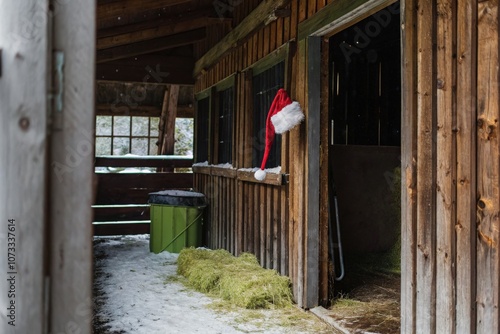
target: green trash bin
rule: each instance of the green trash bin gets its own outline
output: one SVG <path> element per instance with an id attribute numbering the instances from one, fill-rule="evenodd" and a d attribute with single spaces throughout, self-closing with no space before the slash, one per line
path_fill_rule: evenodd
<path id="1" fill-rule="evenodd" d="M 206 205 L 205 195 L 196 192 L 177 190 L 167 190 L 149 194 L 150 212 L 151 223 L 150 228 L 150 251 L 157 254 L 165 250 L 172 253 L 179 253 L 184 247 L 197 247 L 201 246 L 203 216 L 203 210 Z"/>

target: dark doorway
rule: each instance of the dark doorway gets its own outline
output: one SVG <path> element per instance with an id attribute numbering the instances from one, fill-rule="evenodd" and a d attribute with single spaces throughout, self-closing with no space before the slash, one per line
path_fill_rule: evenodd
<path id="1" fill-rule="evenodd" d="M 329 38 L 329 140 L 330 256 L 335 276 L 340 276 L 339 242 L 342 244 L 345 275 L 341 281 L 335 281 L 330 293 L 338 299 L 346 297 L 356 299 L 356 293 L 364 290 L 362 299 L 370 299 L 369 292 L 376 289 L 366 287 L 370 284 L 389 284 L 382 288 L 392 291 L 390 306 L 386 313 L 399 312 L 392 301 L 399 300 L 400 250 L 400 200 L 401 86 L 401 60 L 399 3 L 395 3 Z M 381 332 L 390 332 L 399 325 L 399 313 L 396 322 Z M 365 318 L 373 317 L 360 308 L 359 315 Z M 337 237 L 337 225 L 342 233 L 341 241 Z M 377 279 L 377 275 L 390 275 L 382 280 Z"/>

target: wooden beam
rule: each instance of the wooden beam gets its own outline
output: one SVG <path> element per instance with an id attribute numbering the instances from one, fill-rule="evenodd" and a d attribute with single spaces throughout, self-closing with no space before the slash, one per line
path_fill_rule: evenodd
<path id="1" fill-rule="evenodd" d="M 115 60 L 161 51 L 195 43 L 206 38 L 206 33 L 205 28 L 200 28 L 194 30 L 169 36 L 149 40 L 126 45 L 116 47 L 98 51 L 96 61 L 98 64 Z"/>
<path id="2" fill-rule="evenodd" d="M 195 18 L 184 19 L 176 21 L 172 20 L 166 21 L 160 24 L 143 29 L 137 29 L 124 33 L 120 33 L 105 37 L 98 38 L 97 43 L 97 50 L 99 50 L 143 41 L 176 34 L 207 26 L 214 23 L 221 23 L 216 19 L 204 16 Z M 128 29 L 132 26 L 139 26 L 144 24 L 140 23 L 117 28 L 121 30 Z M 110 34 L 113 28 L 106 29 L 106 33 Z"/>
<path id="3" fill-rule="evenodd" d="M 340 0 L 332 2 L 323 8 L 317 13 L 299 24 L 298 31 L 298 39 L 300 40 L 310 36 L 317 36 L 330 35 L 338 31 L 358 22 L 397 1 L 395 0 Z"/>
<path id="4" fill-rule="evenodd" d="M 95 158 L 94 166 L 97 167 L 167 167 L 172 168 L 191 167 L 193 163 L 193 159 L 190 157 L 180 157 L 158 156 L 143 156 L 139 157 L 119 156 L 100 156 Z"/>
<path id="5" fill-rule="evenodd" d="M 228 19 L 215 18 L 215 12 L 213 8 L 210 8 L 188 13 L 189 14 L 183 13 L 175 17 L 169 16 L 170 17 L 163 16 L 153 19 L 130 24 L 128 24 L 99 29 L 97 32 L 97 39 L 134 32 L 137 31 L 149 29 L 165 25 L 173 25 L 184 22 L 184 21 L 202 18 L 206 19 L 210 23 L 215 23 L 215 19 L 218 22 L 223 22 Z M 185 17 L 188 15 L 189 19 Z"/>
<path id="6" fill-rule="evenodd" d="M 279 0 L 275 1 L 269 0 L 264 0 L 246 17 L 242 21 L 237 27 L 232 30 L 218 43 L 196 62 L 193 74 L 195 76 L 215 63 L 219 59 L 225 55 L 235 47 L 242 44 L 246 39 L 250 35 L 272 21 L 276 19 L 274 13 L 277 9 L 281 8 L 287 4 L 290 0 Z"/>
<path id="7" fill-rule="evenodd" d="M 161 153 L 165 155 L 169 155 L 174 154 L 175 138 L 175 123 L 177 111 L 177 105 L 179 93 L 179 85 L 172 85 L 170 86 L 167 111 L 165 127 L 164 132 L 162 149 Z"/>
<path id="8" fill-rule="evenodd" d="M 167 119 L 168 108 L 169 94 L 169 90 L 171 89 L 171 85 L 170 84 L 166 90 L 165 89 L 164 97 L 162 105 L 162 110 L 160 115 L 159 126 L 158 147 L 158 154 L 161 155 L 163 143 L 164 142 L 165 126 Z"/>
<path id="9" fill-rule="evenodd" d="M 135 107 L 129 106 L 118 106 L 111 104 L 100 104 L 96 106 L 96 115 L 101 116 L 134 116 L 155 117 L 159 117 L 161 113 L 161 109 L 157 106 L 143 105 L 139 105 Z"/>
<path id="10" fill-rule="evenodd" d="M 49 261 L 45 249 L 52 246 L 45 234 L 50 221 L 46 215 L 49 190 L 46 177 L 51 171 L 48 157 L 50 152 L 47 147 L 49 113 L 47 92 L 50 88 L 48 81 L 50 55 L 48 30 L 44 28 L 48 5 L 48 1 L 29 0 L 20 2 L 2 2 L 0 14 L 0 48 L 4 48 L 2 61 L 3 72 L 0 78 L 0 157 L 2 164 L 0 171 L 0 183 L 2 187 L 0 194 L 0 214 L 2 221 L 2 240 L 3 255 L 0 262 L 3 271 L 2 284 L 2 320 L 0 324 L 0 333 L 27 333 L 40 334 L 44 332 L 44 324 L 48 323 L 49 304 L 47 299 L 46 268 Z M 33 39 L 8 38 L 10 31 L 24 31 L 24 36 Z M 34 27 L 32 19 L 36 17 L 43 18 L 39 23 L 39 29 L 24 29 L 29 26 Z M 15 297 L 9 298 L 7 292 L 10 284 L 15 284 Z M 17 244 L 15 251 L 9 250 L 13 255 L 7 254 L 7 242 Z M 17 313 L 11 317 L 7 308 L 14 303 Z M 14 280 L 9 283 L 7 272 L 16 272 Z M 82 331 L 90 332 L 90 328 L 83 326 Z M 84 296 L 87 289 L 86 285 L 82 290 Z M 81 311 L 88 312 L 85 304 Z M 14 266 L 9 269 L 9 261 Z M 69 322 L 69 317 L 64 319 Z"/>
<path id="11" fill-rule="evenodd" d="M 320 187 L 320 152 L 321 108 L 320 104 L 321 98 L 321 37 L 309 37 L 307 40 L 307 75 L 306 90 L 308 99 L 307 144 L 306 181 L 306 189 L 308 189 L 308 194 L 306 203 L 307 207 L 305 230 L 305 272 L 306 270 L 304 289 L 304 308 L 312 308 L 318 306 L 319 296 L 319 249 L 320 245 L 319 241 Z"/>
<path id="12" fill-rule="evenodd" d="M 52 23 L 53 28 L 51 48 L 62 51 L 65 59 L 64 76 L 64 101 L 60 128 L 56 131 L 52 131 L 50 141 L 51 163 L 52 167 L 48 174 L 50 179 L 48 186 L 50 190 L 47 194 L 50 198 L 50 223 L 47 227 L 50 232 L 50 286 L 46 284 L 46 292 L 50 299 L 50 310 L 45 310 L 50 317 L 47 321 L 49 325 L 45 332 L 58 333 L 76 330 L 82 333 L 90 333 L 92 329 L 92 291 L 93 269 L 92 242 L 92 212 L 90 208 L 93 200 L 93 174 L 95 117 L 92 111 L 95 105 L 95 42 L 96 2 L 76 1 L 54 1 Z M 68 149 L 75 150 L 72 154 L 75 163 L 68 163 Z M 31 58 L 24 53 L 27 63 L 31 63 Z M 17 332 L 36 333 L 16 328 Z M 33 56 L 35 59 L 41 57 L 41 53 Z M 22 241 L 30 243 L 30 239 Z M 58 162 L 60 168 L 55 167 Z"/>
<path id="13" fill-rule="evenodd" d="M 151 10 L 164 8 L 186 3 L 192 0 L 145 0 L 141 1 L 131 0 L 123 0 L 121 1 L 101 3 L 97 5 L 97 19 L 100 20 L 110 19 L 111 18 L 125 16 L 129 13 L 134 13 L 146 9 Z"/>
<path id="14" fill-rule="evenodd" d="M 150 55 L 140 55 L 140 56 L 97 64 L 96 69 L 96 76 L 97 80 L 136 82 L 171 83 L 184 85 L 189 84 L 193 84 L 194 80 L 191 74 L 194 64 L 194 58 L 187 56 L 172 56 Z"/>

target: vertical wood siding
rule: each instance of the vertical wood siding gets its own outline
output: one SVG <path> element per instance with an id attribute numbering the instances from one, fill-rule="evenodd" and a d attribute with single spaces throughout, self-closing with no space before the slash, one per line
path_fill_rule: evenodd
<path id="1" fill-rule="evenodd" d="M 402 56 L 402 250 L 401 329 L 405 333 L 496 333 L 500 331 L 498 307 L 499 300 L 500 262 L 498 252 L 500 237 L 500 172 L 498 124 L 499 115 L 498 36 L 498 0 L 401 0 Z M 213 246 L 225 247 L 238 254 L 244 251 L 255 253 L 265 267 L 276 268 L 291 277 L 296 301 L 302 306 L 306 271 L 304 239 L 306 233 L 307 201 L 307 170 L 306 123 L 282 137 L 282 171 L 289 175 L 289 184 L 279 187 L 229 179 L 221 183 L 216 176 L 196 175 L 197 190 L 225 185 L 232 190 L 212 202 L 210 212 L 213 223 L 223 225 L 211 228 Z M 290 14 L 252 35 L 217 64 L 197 78 L 195 90 L 200 91 L 215 84 L 226 76 L 246 68 L 298 35 L 298 24 L 335 1 L 294 0 L 289 3 Z M 251 70 L 238 78 L 237 89 L 235 168 L 251 167 L 252 128 Z M 305 109 L 307 123 L 307 53 L 305 40 L 299 40 L 295 51 L 292 47 L 288 91 Z M 260 1 L 246 1 L 234 9 L 235 27 Z M 320 265 L 319 299 L 326 298 L 324 265 Z M 197 50 L 199 57 L 207 50 L 200 44 Z M 320 243 L 320 256 L 327 249 Z M 235 205 L 230 204 L 229 196 L 234 196 Z M 214 204 L 228 207 L 220 211 Z M 218 230 L 228 237 L 221 239 Z"/>
<path id="2" fill-rule="evenodd" d="M 404 2 L 403 55 L 403 181 L 402 196 L 403 200 L 402 253 L 402 288 L 401 303 L 402 333 L 496 333 L 500 331 L 498 307 L 500 274 L 498 250 L 499 234 L 500 170 L 498 132 L 499 107 L 498 38 L 498 1 L 442 0 L 429 1 L 409 0 Z"/>

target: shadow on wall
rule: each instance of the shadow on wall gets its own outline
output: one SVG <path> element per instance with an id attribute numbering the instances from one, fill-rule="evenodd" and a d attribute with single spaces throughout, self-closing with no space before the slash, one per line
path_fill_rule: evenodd
<path id="1" fill-rule="evenodd" d="M 332 149 L 331 160 L 332 171 L 336 185 L 342 236 L 342 242 L 345 253 L 382 252 L 390 250 L 398 239 L 400 233 L 399 210 L 395 204 L 399 191 L 396 179 L 395 168 L 400 167 L 400 147 L 336 145 Z"/>

